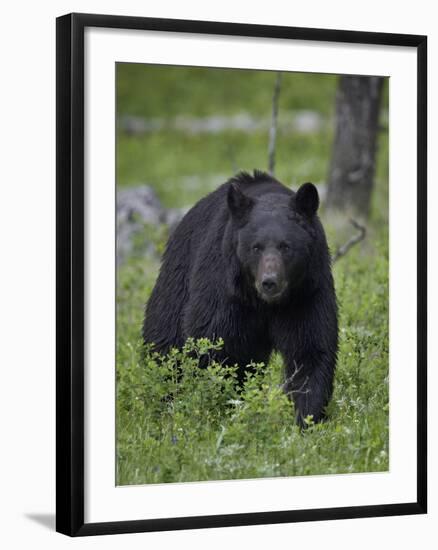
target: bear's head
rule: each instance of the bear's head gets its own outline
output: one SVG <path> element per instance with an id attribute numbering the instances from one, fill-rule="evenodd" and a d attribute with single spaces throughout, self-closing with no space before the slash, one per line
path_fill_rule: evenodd
<path id="1" fill-rule="evenodd" d="M 235 252 L 246 281 L 255 288 L 256 294 L 267 304 L 277 304 L 283 302 L 309 278 L 312 257 L 315 252 L 319 224 L 316 214 L 319 204 L 319 197 L 316 187 L 311 183 L 304 183 L 296 193 L 272 190 L 256 195 L 243 192 L 237 183 L 233 183 L 229 186 L 227 199 L 235 234 Z"/>

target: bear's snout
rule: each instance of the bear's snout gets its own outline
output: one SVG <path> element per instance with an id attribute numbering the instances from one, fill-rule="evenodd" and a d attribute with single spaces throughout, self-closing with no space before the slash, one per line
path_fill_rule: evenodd
<path id="1" fill-rule="evenodd" d="M 269 293 L 274 292 L 276 291 L 278 287 L 277 282 L 277 277 L 275 276 L 266 276 L 262 281 L 262 287 L 264 291 Z"/>
<path id="2" fill-rule="evenodd" d="M 287 284 L 285 276 L 285 272 L 283 262 L 281 255 L 275 252 L 266 252 L 261 258 L 259 263 L 256 284 L 256 288 L 260 296 L 267 302 L 273 302 L 279 300 L 285 291 Z"/>

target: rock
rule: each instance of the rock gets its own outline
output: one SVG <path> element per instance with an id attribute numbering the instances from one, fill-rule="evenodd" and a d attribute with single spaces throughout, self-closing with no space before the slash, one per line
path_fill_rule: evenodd
<path id="1" fill-rule="evenodd" d="M 165 211 L 155 193 L 151 187 L 147 185 L 142 185 L 134 188 L 123 189 L 117 192 L 117 264 L 120 264 L 128 256 L 134 252 L 134 237 L 143 230 L 146 224 L 155 225 L 160 224 L 165 222 Z M 155 246 L 150 242 L 144 242 L 144 254 L 150 254 L 155 252 Z"/>
<path id="2" fill-rule="evenodd" d="M 118 221 L 134 221 L 137 216 L 145 222 L 153 224 L 162 222 L 164 215 L 164 209 L 154 191 L 149 185 L 142 185 L 140 186 L 121 190 L 117 192 L 117 215 Z"/>
<path id="3" fill-rule="evenodd" d="M 117 264 L 120 265 L 128 257 L 134 254 L 159 256 L 153 239 L 148 240 L 145 231 L 145 226 L 159 226 L 165 224 L 169 226 L 170 232 L 174 229 L 189 208 L 175 208 L 167 209 L 163 207 L 154 190 L 149 185 L 141 185 L 132 188 L 122 189 L 117 192 Z M 140 242 L 135 242 L 138 235 Z"/>

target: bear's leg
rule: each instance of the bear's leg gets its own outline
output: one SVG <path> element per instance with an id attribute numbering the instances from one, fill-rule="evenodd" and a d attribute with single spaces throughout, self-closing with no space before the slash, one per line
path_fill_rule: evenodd
<path id="1" fill-rule="evenodd" d="M 302 427 L 306 427 L 306 418 L 312 415 L 312 420 L 316 423 L 324 419 L 325 415 L 325 408 L 331 397 L 333 389 L 334 361 L 330 361 L 323 354 L 311 353 L 289 356 L 286 353 L 286 360 L 285 379 L 283 387 L 285 392 L 294 403 L 296 412 L 296 422 Z"/>
<path id="2" fill-rule="evenodd" d="M 338 341 L 338 332 L 336 304 L 334 300 L 326 300 L 319 297 L 313 301 L 296 310 L 291 314 L 286 312 L 277 318 L 272 331 L 275 339 L 274 344 L 276 349 L 282 354 L 285 364 L 285 374 L 284 391 L 295 404 L 297 423 L 305 428 L 305 418 L 311 414 L 315 423 L 321 421 L 325 415 L 325 408 L 331 398 L 333 390 L 333 381 L 336 365 Z"/>

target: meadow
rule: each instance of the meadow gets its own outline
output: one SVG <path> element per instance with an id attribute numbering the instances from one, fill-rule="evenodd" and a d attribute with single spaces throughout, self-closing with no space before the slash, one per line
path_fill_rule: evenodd
<path id="1" fill-rule="evenodd" d="M 334 392 L 326 422 L 316 425 L 311 422 L 303 433 L 294 424 L 294 408 L 281 391 L 282 360 L 274 353 L 268 365 L 258 365 L 241 390 L 236 386 L 233 367 L 211 363 L 208 369 L 198 369 L 196 357 L 222 342 L 188 341 L 185 347 L 163 358 L 151 352 L 143 354 L 141 332 L 144 305 L 153 287 L 169 229 L 166 225 L 145 226 L 138 238 L 153 242 L 155 254 L 134 253 L 117 268 L 117 356 L 116 369 L 117 485 L 384 471 L 389 468 L 388 257 L 388 133 L 385 121 L 387 102 L 386 94 L 381 116 L 376 181 L 366 239 L 333 265 L 340 318 L 340 345 Z M 267 169 L 268 130 L 275 73 L 122 65 L 118 66 L 117 87 L 119 125 L 117 139 L 117 185 L 121 188 L 148 183 L 166 207 L 188 207 L 238 170 Z M 293 188 L 305 181 L 313 181 L 323 193 L 333 138 L 333 122 L 337 77 L 330 75 L 285 74 L 280 95 L 276 177 Z M 354 231 L 343 216 L 332 217 L 322 209 L 321 214 L 332 252 Z M 128 132 L 124 117 L 153 122 L 140 132 Z M 309 125 L 292 125 L 303 113 Z M 182 364 L 182 376 L 177 376 L 177 364 Z M 163 398 L 171 392 L 173 400 Z"/>

